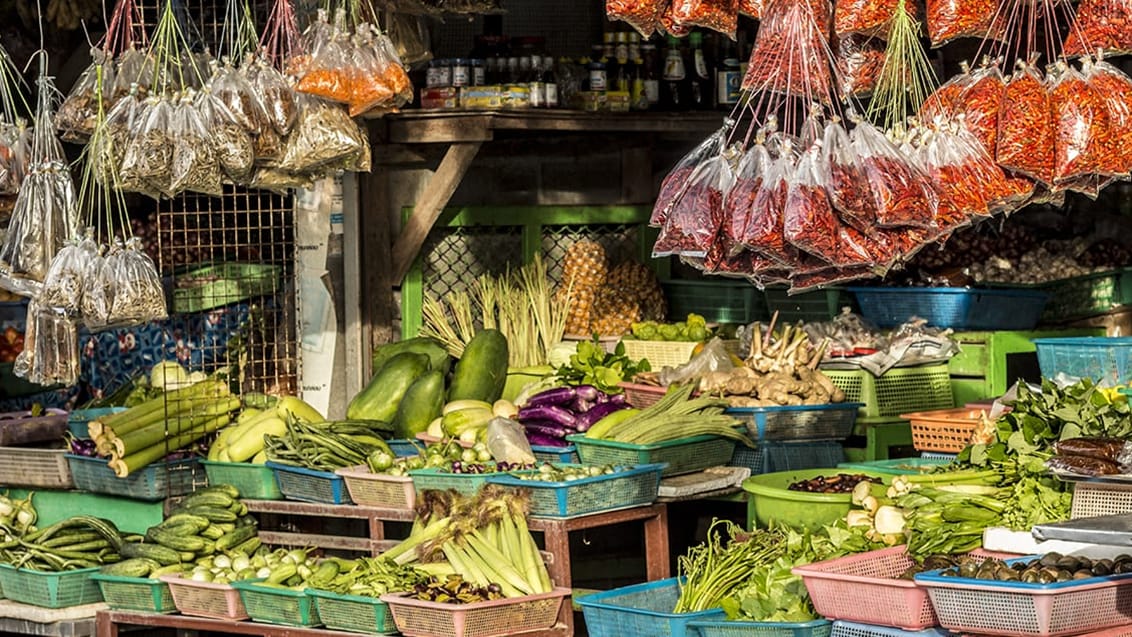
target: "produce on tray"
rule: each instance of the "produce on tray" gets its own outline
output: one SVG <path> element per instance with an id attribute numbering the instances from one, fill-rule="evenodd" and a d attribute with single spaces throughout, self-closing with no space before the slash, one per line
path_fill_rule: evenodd
<path id="1" fill-rule="evenodd" d="M 549 389 L 532 395 L 519 407 L 517 419 L 525 428 L 528 441 L 533 445 L 564 447 L 568 445 L 565 439 L 567 435 L 585 432 L 608 415 L 630 408 L 622 394 L 608 394 L 591 385 L 580 385 L 575 387 L 561 387 Z"/>
<path id="2" fill-rule="evenodd" d="M 433 578 L 426 582 L 417 584 L 411 589 L 412 597 L 420 600 L 443 603 L 460 604 L 494 600 L 503 598 L 502 587 L 497 584 L 490 584 L 485 587 L 477 586 L 465 580 L 460 575 L 450 574 L 443 579 Z"/>
<path id="3" fill-rule="evenodd" d="M 631 334 L 633 338 L 651 341 L 679 341 L 702 342 L 710 338 L 711 332 L 702 316 L 695 314 L 689 314 L 684 322 L 672 323 L 662 323 L 654 321 L 647 321 L 635 323 L 631 326 Z"/>
<path id="4" fill-rule="evenodd" d="M 1115 559 L 1092 559 L 1082 556 L 1071 556 L 1053 552 L 1042 555 L 1039 559 L 1015 561 L 1009 564 L 1002 560 L 993 558 L 985 560 L 961 560 L 958 565 L 942 571 L 940 575 L 945 576 L 994 580 L 1002 582 L 1019 582 L 1037 584 L 1050 584 L 1132 573 L 1132 557 L 1123 554 Z"/>
<path id="5" fill-rule="evenodd" d="M 619 342 L 613 352 L 607 352 L 596 339 L 592 341 L 582 341 L 577 344 L 576 352 L 570 356 L 568 364 L 560 366 L 555 373 L 560 380 L 568 385 L 591 385 L 608 394 L 616 394 L 621 393 L 618 383 L 635 378 L 637 374 L 651 370 L 647 359 L 635 363 L 625 355 L 624 345 Z"/>
<path id="6" fill-rule="evenodd" d="M 565 334 L 584 336 L 593 334 L 606 335 L 621 335 L 629 332 L 633 324 L 643 321 L 664 319 L 666 312 L 666 305 L 662 290 L 654 272 L 646 266 L 630 260 L 610 268 L 604 248 L 597 242 L 590 240 L 579 240 L 569 247 L 564 258 L 562 279 L 555 298 L 567 308 Z"/>
<path id="7" fill-rule="evenodd" d="M 787 486 L 788 490 L 800 491 L 812 493 L 849 493 L 854 492 L 858 485 L 864 483 L 879 483 L 878 479 L 861 474 L 852 474 L 838 473 L 827 476 L 821 476 L 793 483 Z"/>
<path id="8" fill-rule="evenodd" d="M 428 572 L 419 567 L 398 565 L 392 561 L 381 558 L 362 557 L 355 560 L 348 560 L 337 558 L 326 560 L 322 565 L 333 564 L 333 567 L 315 573 L 307 582 L 308 587 L 340 594 L 378 598 L 383 594 L 411 590 L 428 579 Z M 429 569 L 435 572 L 444 572 L 442 565 L 428 565 Z"/>
<path id="9" fill-rule="evenodd" d="M 284 432 L 278 435 L 267 433 L 263 435 L 267 460 L 274 462 L 322 471 L 328 471 L 365 464 L 368 457 L 375 452 L 383 452 L 392 455 L 392 451 L 381 435 L 389 433 L 387 429 L 377 429 L 369 421 L 351 421 L 308 423 L 298 419 L 291 419 L 284 425 Z"/>
<path id="10" fill-rule="evenodd" d="M 695 386 L 689 385 L 672 387 L 663 398 L 643 410 L 627 409 L 614 412 L 595 423 L 584 434 L 588 438 L 639 444 L 647 444 L 701 435 L 712 435 L 735 440 L 753 448 L 754 442 L 736 428 L 738 422 L 723 413 L 728 403 L 720 399 L 707 397 L 691 398 Z"/>
<path id="11" fill-rule="evenodd" d="M 0 547 L 0 560 L 15 567 L 47 572 L 57 572 L 98 566 L 118 562 L 128 555 L 124 551 L 126 540 L 113 522 L 90 515 L 75 515 L 43 528 L 33 530 L 29 524 L 23 532 L 4 542 Z"/>
<path id="12" fill-rule="evenodd" d="M 550 463 L 543 463 L 537 467 L 537 472 L 522 472 L 517 474 L 519 480 L 545 482 L 567 482 L 617 473 L 618 468 L 612 465 L 568 466 L 560 466 Z"/>

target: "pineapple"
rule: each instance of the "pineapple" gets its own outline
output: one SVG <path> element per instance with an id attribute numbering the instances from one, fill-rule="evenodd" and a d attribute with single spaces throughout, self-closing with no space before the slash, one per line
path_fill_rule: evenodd
<path id="1" fill-rule="evenodd" d="M 632 324 L 641 320 L 641 311 L 637 301 L 631 298 L 613 294 L 607 289 L 602 291 L 598 301 L 594 307 L 593 317 L 590 332 L 605 335 L 620 335 L 630 332 Z"/>
<path id="2" fill-rule="evenodd" d="M 598 297 L 608 273 L 605 251 L 600 244 L 589 240 L 579 240 L 568 248 L 563 265 L 563 281 L 558 293 L 560 299 L 568 299 L 570 304 L 565 331 L 567 334 L 582 335 L 589 334 L 595 301 Z"/>
<path id="3" fill-rule="evenodd" d="M 625 261 L 610 272 L 606 285 L 607 290 L 615 295 L 636 301 L 642 320 L 663 320 L 667 312 L 666 304 L 662 290 L 654 272 L 645 265 L 634 261 Z"/>

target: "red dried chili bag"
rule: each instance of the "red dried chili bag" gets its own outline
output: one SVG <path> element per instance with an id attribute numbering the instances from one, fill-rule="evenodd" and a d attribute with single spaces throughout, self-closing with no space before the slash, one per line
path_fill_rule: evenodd
<path id="1" fill-rule="evenodd" d="M 1101 49 L 1108 53 L 1123 54 L 1132 53 L 1132 0 L 1081 0 L 1076 12 L 1075 20 L 1066 38 L 1064 45 L 1064 54 L 1072 56 L 1092 54 Z"/>
<path id="2" fill-rule="evenodd" d="M 791 179 L 785 206 L 783 224 L 785 240 L 797 248 L 834 266 L 854 265 L 868 262 L 869 257 L 863 249 L 844 240 L 843 227 L 835 214 L 827 192 L 827 187 L 820 173 L 820 156 L 817 148 L 812 148 L 801 157 Z"/>
<path id="3" fill-rule="evenodd" d="M 853 34 L 860 34 L 872 36 L 883 35 L 887 30 L 887 24 L 903 0 L 837 0 L 834 5 L 834 32 L 838 37 Z M 913 3 L 909 3 L 909 8 L 913 10 Z"/>
<path id="4" fill-rule="evenodd" d="M 822 144 L 821 169 L 827 182 L 827 193 L 834 208 L 841 221 L 847 225 L 866 233 L 873 232 L 876 222 L 876 209 L 863 172 L 852 147 L 850 135 L 839 122 L 832 122 L 826 126 Z"/>
<path id="5" fill-rule="evenodd" d="M 676 255 L 705 257 L 720 229 L 724 213 L 723 206 L 723 194 L 730 189 L 734 176 L 726 158 L 718 154 L 699 165 L 690 177 L 687 189 L 668 215 L 654 244 L 653 257 Z"/>
<path id="6" fill-rule="evenodd" d="M 1007 169 L 1027 176 L 1046 185 L 1052 185 L 1054 168 L 1054 128 L 1050 102 L 1050 96 L 1041 73 L 1034 65 L 1018 61 L 1016 71 L 1006 85 L 999 116 L 996 155 L 997 164 Z"/>
<path id="7" fill-rule="evenodd" d="M 692 174 L 701 163 L 719 154 L 726 140 L 727 127 L 708 137 L 695 148 L 681 159 L 663 180 L 649 223 L 654 227 L 661 227 L 667 218 L 671 209 L 675 207 L 690 185 L 690 178 Z"/>
<path id="8" fill-rule="evenodd" d="M 1000 13 L 1001 0 L 926 0 L 926 19 L 929 38 L 933 47 L 938 47 L 951 40 L 964 37 L 1001 39 L 1005 32 L 1006 16 Z"/>
<path id="9" fill-rule="evenodd" d="M 1101 163 L 1101 173 L 1127 177 L 1132 170 L 1132 79 L 1114 66 L 1104 61 L 1097 61 L 1088 70 L 1086 80 L 1096 93 L 1102 97 L 1108 117 L 1108 133 Z"/>
<path id="10" fill-rule="evenodd" d="M 721 236 L 717 243 L 722 244 L 725 256 L 733 256 L 744 250 L 743 242 L 752 213 L 752 206 L 756 196 L 762 186 L 771 159 L 764 145 L 756 142 L 744 155 L 740 161 L 736 170 L 734 183 L 724 196 L 724 219 L 721 230 Z"/>
<path id="11" fill-rule="evenodd" d="M 626 22 L 646 38 L 651 37 L 657 30 L 661 13 L 664 9 L 664 2 L 660 0 L 606 0 L 605 6 L 607 18 L 612 21 L 619 20 Z"/>
<path id="12" fill-rule="evenodd" d="M 717 31 L 734 39 L 737 28 L 738 9 L 737 0 L 671 0 L 666 13 L 672 22 L 683 27 L 700 27 Z"/>
<path id="13" fill-rule="evenodd" d="M 796 274 L 790 278 L 789 294 L 799 294 L 807 292 L 822 290 L 828 287 L 854 281 L 876 277 L 877 273 L 870 266 L 857 266 L 844 268 L 831 268 L 812 274 Z"/>
<path id="14" fill-rule="evenodd" d="M 815 20 L 810 3 L 791 0 L 773 0 L 766 8 L 763 21 L 757 34 L 747 71 L 742 84 L 743 89 L 759 92 L 772 91 L 827 103 L 833 103 L 832 80 L 826 52 L 827 42 L 825 33 Z"/>
<path id="15" fill-rule="evenodd" d="M 763 181 L 753 198 L 745 232 L 740 239 L 741 243 L 751 251 L 763 257 L 785 264 L 791 263 L 796 256 L 796 250 L 785 241 L 783 224 L 785 203 L 789 187 L 789 179 L 795 169 L 795 158 L 793 153 L 788 147 L 786 152 L 781 154 L 770 162 L 766 168 Z"/>
<path id="16" fill-rule="evenodd" d="M 997 65 L 991 64 L 972 72 L 971 83 L 964 90 L 959 98 L 966 127 L 978 140 L 992 158 L 996 151 L 999 112 L 1001 108 L 1005 87 L 1005 81 Z"/>
<path id="17" fill-rule="evenodd" d="M 738 12 L 756 19 L 760 19 L 762 15 L 765 3 L 764 0 L 738 0 Z"/>
<path id="18" fill-rule="evenodd" d="M 861 97 L 869 95 L 874 91 L 886 56 L 885 50 L 886 46 L 883 40 L 860 35 L 835 36 L 834 58 L 839 86 L 842 96 L 852 96 Z"/>
<path id="19" fill-rule="evenodd" d="M 910 227 L 931 228 L 935 226 L 933 210 L 937 204 L 936 197 L 929 184 L 929 178 L 890 141 L 878 128 L 867 122 L 859 122 L 852 132 L 853 149 L 862 172 L 862 186 L 866 196 L 870 196 L 876 224 L 883 228 L 897 228 Z"/>
<path id="20" fill-rule="evenodd" d="M 962 72 L 948 80 L 928 96 L 919 110 L 918 119 L 925 124 L 953 119 L 962 111 L 962 104 L 961 97 L 966 89 L 972 84 L 973 78 L 967 65 L 961 64 Z"/>
<path id="21" fill-rule="evenodd" d="M 1057 188 L 1071 189 L 1072 182 L 1086 176 L 1102 174 L 1102 167 L 1108 132 L 1108 114 L 1104 98 L 1091 87 L 1082 73 L 1060 61 L 1055 68 L 1050 97 L 1055 125 L 1054 151 L 1055 155 L 1053 182 Z"/>

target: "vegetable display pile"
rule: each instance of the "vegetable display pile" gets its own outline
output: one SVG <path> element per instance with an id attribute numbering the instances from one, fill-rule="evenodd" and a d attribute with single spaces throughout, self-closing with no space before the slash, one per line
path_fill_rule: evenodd
<path id="1" fill-rule="evenodd" d="M 308 584 L 313 588 L 342 594 L 377 598 L 387 593 L 411 590 L 429 577 L 425 570 L 411 566 L 400 566 L 389 560 L 363 557 L 356 560 L 333 559 L 336 568 L 333 576 L 329 578 L 315 576 Z"/>
<path id="2" fill-rule="evenodd" d="M 117 562 L 127 555 L 124 549 L 126 544 L 122 534 L 111 521 L 88 515 L 75 515 L 44 528 L 32 530 L 28 526 L 22 534 L 0 543 L 0 560 L 17 568 L 54 572 L 94 567 Z"/>
<path id="3" fill-rule="evenodd" d="M 369 456 L 376 452 L 392 453 L 384 439 L 380 437 L 381 431 L 370 427 L 370 423 L 345 421 L 339 422 L 308 423 L 295 419 L 285 424 L 285 432 L 281 435 L 265 434 L 264 441 L 267 459 L 275 462 L 304 467 L 315 470 L 328 471 L 364 464 Z"/>
<path id="4" fill-rule="evenodd" d="M 623 394 L 608 394 L 591 385 L 581 385 L 574 387 L 561 387 L 546 390 L 528 397 L 518 411 L 517 419 L 525 427 L 528 440 L 534 445 L 555 446 L 561 447 L 566 445 L 565 436 L 576 433 L 584 433 L 607 416 L 629 408 Z"/>
<path id="5" fill-rule="evenodd" d="M 860 483 L 879 483 L 879 479 L 869 477 L 862 474 L 849 474 L 839 473 L 831 476 L 821 476 L 789 484 L 787 488 L 789 490 L 813 493 L 824 493 L 829 494 L 853 492 Z"/>
<path id="6" fill-rule="evenodd" d="M 631 326 L 631 334 L 635 339 L 655 341 L 679 341 L 702 342 L 710 338 L 711 332 L 707 326 L 704 317 L 696 314 L 689 314 L 685 321 L 676 323 L 661 323 L 654 321 L 635 323 Z"/>
<path id="7" fill-rule="evenodd" d="M 612 394 L 620 393 L 619 383 L 631 379 L 640 372 L 648 372 L 651 368 L 647 360 L 636 362 L 630 360 L 625 354 L 624 346 L 619 342 L 612 353 L 606 351 L 596 339 L 592 341 L 583 341 L 578 343 L 576 352 L 570 356 L 569 363 L 558 368 L 556 375 L 564 382 L 570 385 L 591 385 L 602 391 Z"/>
<path id="8" fill-rule="evenodd" d="M 567 482 L 617 473 L 618 468 L 612 465 L 562 466 L 555 465 L 550 463 L 545 463 L 538 466 L 536 472 L 524 472 L 517 475 L 519 479 L 528 481 L 551 482 Z"/>
<path id="9" fill-rule="evenodd" d="M 1030 561 L 1021 560 L 1008 564 L 999 559 L 975 560 L 961 560 L 957 566 L 941 571 L 940 576 L 946 576 L 993 580 L 1003 582 L 1017 582 L 1041 584 L 1059 583 L 1105 576 L 1132 573 L 1132 557 L 1123 554 L 1114 559 L 1094 559 L 1078 556 L 1066 556 L 1052 552 Z"/>
<path id="10" fill-rule="evenodd" d="M 691 398 L 695 386 L 689 385 L 671 387 L 669 392 L 657 402 L 642 410 L 628 409 L 615 412 L 599 421 L 585 432 L 585 437 L 629 443 L 647 444 L 700 435 L 713 435 L 731 439 L 753 447 L 754 443 L 749 437 L 736 429 L 737 422 L 722 412 L 729 404 L 722 399 L 703 397 Z"/>

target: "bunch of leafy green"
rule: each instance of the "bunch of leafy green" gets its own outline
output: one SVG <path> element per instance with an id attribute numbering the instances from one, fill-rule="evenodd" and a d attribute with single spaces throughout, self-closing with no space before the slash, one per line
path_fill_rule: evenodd
<path id="1" fill-rule="evenodd" d="M 576 353 L 571 356 L 567 365 L 561 366 L 555 373 L 567 385 L 591 385 L 606 393 L 621 393 L 618 383 L 631 379 L 638 373 L 652 370 L 646 359 L 635 363 L 625 355 L 624 343 L 618 343 L 614 352 L 610 353 L 605 350 L 596 336 L 592 341 L 579 342 Z"/>
<path id="2" fill-rule="evenodd" d="M 1067 484 L 1051 476 L 1035 476 L 1027 475 L 1019 479 L 1012 487 L 1012 492 L 1003 515 L 1003 522 L 1008 528 L 1027 531 L 1036 525 L 1066 520 L 1070 517 L 1072 501 L 1072 492 Z"/>

